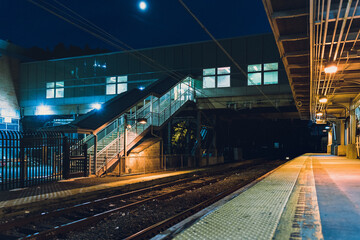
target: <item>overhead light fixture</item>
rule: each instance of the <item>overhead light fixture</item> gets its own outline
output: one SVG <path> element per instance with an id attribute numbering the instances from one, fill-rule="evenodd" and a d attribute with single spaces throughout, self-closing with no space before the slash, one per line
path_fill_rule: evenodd
<path id="1" fill-rule="evenodd" d="M 141 124 L 146 124 L 147 123 L 147 119 L 145 118 L 139 118 L 138 117 L 137 122 Z"/>
<path id="2" fill-rule="evenodd" d="M 325 126 L 325 129 L 329 130 L 330 128 L 330 126 Z"/>
<path id="3" fill-rule="evenodd" d="M 332 62 L 331 62 L 327 64 L 324 69 L 324 72 L 328 74 L 336 73 L 338 68 L 336 64 Z"/>
<path id="4" fill-rule="evenodd" d="M 317 111 L 316 116 L 320 117 L 324 115 L 323 114 L 322 112 L 318 112 Z"/>
<path id="5" fill-rule="evenodd" d="M 327 103 L 328 101 L 328 99 L 324 96 L 323 96 L 319 98 L 319 102 L 322 103 Z"/>

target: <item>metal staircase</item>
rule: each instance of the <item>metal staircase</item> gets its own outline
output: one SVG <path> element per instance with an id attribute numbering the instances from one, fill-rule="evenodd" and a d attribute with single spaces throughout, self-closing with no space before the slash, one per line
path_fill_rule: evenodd
<path id="1" fill-rule="evenodd" d="M 90 159 L 90 169 L 92 174 L 100 175 L 107 171 L 112 165 L 118 161 L 120 156 L 124 155 L 124 149 L 125 143 L 127 150 L 134 146 L 149 131 L 151 127 L 160 127 L 176 113 L 187 103 L 194 100 L 195 93 L 194 84 L 194 79 L 190 77 L 186 77 L 177 84 L 169 89 L 166 93 L 158 97 L 151 95 L 133 104 L 133 106 L 141 106 L 135 108 L 137 111 L 126 111 L 110 123 L 97 133 L 97 137 L 90 135 L 83 140 L 87 143 Z M 138 121 L 139 119 L 146 120 L 145 124 Z"/>

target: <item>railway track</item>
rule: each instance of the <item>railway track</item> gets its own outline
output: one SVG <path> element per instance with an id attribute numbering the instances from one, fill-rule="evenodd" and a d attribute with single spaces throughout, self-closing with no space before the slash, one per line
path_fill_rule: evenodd
<path id="1" fill-rule="evenodd" d="M 217 171 L 200 176 L 196 176 L 146 188 L 124 193 L 109 196 L 58 209 L 14 220 L 4 224 L 0 224 L 0 239 L 47 239 L 50 237 L 81 229 L 99 221 L 117 212 L 124 212 L 152 201 L 166 199 L 183 193 L 186 191 L 196 189 L 222 180 L 240 169 L 233 168 L 224 173 Z M 158 226 L 148 230 L 140 234 L 140 238 L 135 235 L 135 239 L 143 239 L 143 234 L 148 235 L 153 235 L 161 229 L 170 224 L 177 222 L 202 208 L 206 207 L 206 204 L 197 206 L 196 210 L 192 208 L 185 213 L 172 219 L 162 223 Z M 254 163 L 240 166 L 241 169 L 254 165 Z M 212 203 L 209 199 L 208 206 Z M 224 193 L 225 195 L 230 193 Z"/>
<path id="2" fill-rule="evenodd" d="M 191 180 L 187 179 L 179 180 L 174 182 L 151 187 L 96 200 L 60 209 L 21 219 L 0 225 L 0 239 L 46 239 L 50 236 L 65 233 L 72 230 L 76 230 L 105 218 L 116 212 L 124 211 L 151 201 L 164 199 L 172 197 L 193 189 L 217 182 L 226 177 L 226 175 L 218 177 L 209 177 L 209 180 L 191 178 Z M 169 187 L 173 185 L 175 189 L 169 190 L 165 193 L 161 191 L 145 197 L 141 196 L 141 194 Z M 175 184 L 186 185 L 184 186 L 176 186 Z M 192 180 L 192 182 L 185 183 Z"/>

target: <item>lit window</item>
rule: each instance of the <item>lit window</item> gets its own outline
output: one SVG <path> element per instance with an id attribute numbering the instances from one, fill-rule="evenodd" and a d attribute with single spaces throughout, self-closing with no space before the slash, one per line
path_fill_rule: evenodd
<path id="1" fill-rule="evenodd" d="M 220 75 L 219 77 L 218 75 L 217 87 L 230 87 L 230 75 Z"/>
<path id="2" fill-rule="evenodd" d="M 203 69 L 203 75 L 206 76 L 211 75 L 215 75 L 215 68 L 210 68 L 208 69 Z"/>
<path id="3" fill-rule="evenodd" d="M 248 65 L 248 72 L 258 72 L 262 71 L 262 65 L 260 64 L 255 64 L 253 65 Z"/>
<path id="4" fill-rule="evenodd" d="M 117 88 L 117 94 L 119 94 L 127 91 L 127 76 L 120 76 L 116 79 L 118 80 L 117 83 L 118 81 Z"/>
<path id="5" fill-rule="evenodd" d="M 261 72 L 257 73 L 248 73 L 248 84 L 249 86 L 254 85 L 261 85 Z"/>
<path id="6" fill-rule="evenodd" d="M 278 63 L 268 63 L 264 64 L 264 85 L 277 84 L 278 84 Z"/>
<path id="7" fill-rule="evenodd" d="M 64 81 L 61 81 L 57 82 L 50 82 L 46 83 L 46 98 L 64 98 Z"/>
<path id="8" fill-rule="evenodd" d="M 116 84 L 110 84 L 106 85 L 106 93 L 107 95 L 116 94 Z"/>
<path id="9" fill-rule="evenodd" d="M 259 64 L 248 65 L 248 86 L 256 85 L 260 85 L 262 84 L 267 85 L 274 84 L 278 84 L 278 64 L 276 61 L 275 63 L 271 63 Z"/>
<path id="10" fill-rule="evenodd" d="M 55 94 L 54 96 L 54 89 L 47 89 L 46 92 L 46 98 L 54 98 Z"/>
<path id="11" fill-rule="evenodd" d="M 219 67 L 221 68 L 217 68 L 217 86 L 218 88 L 225 87 L 230 87 L 230 67 Z"/>
<path id="12" fill-rule="evenodd" d="M 215 76 L 212 76 L 208 77 L 204 77 L 203 80 L 203 88 L 215 88 Z"/>
<path id="13" fill-rule="evenodd" d="M 212 88 L 219 87 L 217 88 L 226 87 L 230 87 L 230 74 L 231 72 L 230 67 L 222 67 L 218 68 L 213 68 L 203 69 L 203 88 Z"/>
<path id="14" fill-rule="evenodd" d="M 278 71 L 272 71 L 268 72 L 264 72 L 264 85 L 273 84 L 278 84 Z"/>
<path id="15" fill-rule="evenodd" d="M 277 62 L 275 63 L 268 63 L 264 64 L 264 71 L 269 71 L 278 70 L 278 64 Z"/>
<path id="16" fill-rule="evenodd" d="M 127 90 L 127 76 L 119 76 L 117 77 L 108 77 L 106 80 L 106 95 L 120 94 L 120 93 L 128 91 Z"/>

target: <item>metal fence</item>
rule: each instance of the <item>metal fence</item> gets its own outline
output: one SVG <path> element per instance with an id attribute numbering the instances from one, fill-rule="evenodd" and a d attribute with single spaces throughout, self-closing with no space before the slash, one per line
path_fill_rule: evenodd
<path id="1" fill-rule="evenodd" d="M 77 173 L 81 172 L 83 176 L 87 174 L 87 155 L 83 145 L 75 140 L 70 140 L 60 132 L 48 132 L 44 131 L 28 132 L 6 131 L 0 131 L 0 190 L 11 189 L 36 185 L 47 182 L 59 180 L 65 178 L 72 177 L 71 173 Z"/>

